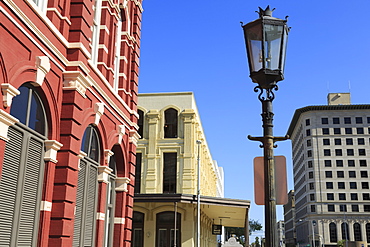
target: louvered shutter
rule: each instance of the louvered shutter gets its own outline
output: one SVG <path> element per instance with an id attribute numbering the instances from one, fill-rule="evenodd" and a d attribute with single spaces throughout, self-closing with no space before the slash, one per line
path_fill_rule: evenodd
<path id="1" fill-rule="evenodd" d="M 4 155 L 4 159 L 1 178 L 0 183 L 0 203 L 1 207 L 0 222 L 0 246 L 10 246 L 13 226 L 13 222 L 15 214 L 16 201 L 17 195 L 17 189 L 20 164 L 22 148 L 22 144 L 23 134 L 10 126 L 8 133 L 9 140 L 6 145 Z"/>
<path id="2" fill-rule="evenodd" d="M 80 244 L 80 240 L 82 225 L 82 216 L 83 207 L 85 182 L 86 172 L 86 163 L 84 160 L 80 160 L 80 169 L 78 173 L 78 183 L 77 187 L 76 204 L 75 214 L 74 229 L 73 245 L 74 247 L 78 247 Z"/>
<path id="3" fill-rule="evenodd" d="M 94 165 L 90 164 L 89 169 L 88 179 L 87 183 L 88 183 L 86 199 L 86 208 L 85 206 L 86 214 L 85 226 L 84 241 L 84 246 L 92 246 L 93 244 L 94 228 L 96 217 L 95 218 L 96 213 L 96 209 L 95 204 L 96 204 L 97 184 L 97 169 Z"/>
<path id="4" fill-rule="evenodd" d="M 27 156 L 24 163 L 21 164 L 25 166 L 24 177 L 23 175 L 24 180 L 22 194 L 22 199 L 20 211 L 19 216 L 19 225 L 17 242 L 17 246 L 33 246 L 36 244 L 37 236 L 37 231 L 38 225 L 36 225 L 38 213 L 39 215 L 38 198 L 40 181 L 43 177 L 43 172 L 41 169 L 40 162 L 42 161 L 43 153 L 43 142 L 32 137 L 29 139 L 28 146 Z"/>

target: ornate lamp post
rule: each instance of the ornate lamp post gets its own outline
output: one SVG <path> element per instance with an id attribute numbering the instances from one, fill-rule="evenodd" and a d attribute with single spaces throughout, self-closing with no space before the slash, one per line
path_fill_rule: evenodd
<path id="1" fill-rule="evenodd" d="M 275 247 L 279 246 L 277 233 L 276 220 L 276 202 L 275 179 L 275 170 L 273 148 L 276 147 L 275 142 L 288 139 L 288 137 L 273 137 L 273 117 L 272 102 L 275 97 L 273 90 L 278 91 L 277 82 L 283 80 L 283 74 L 285 59 L 287 40 L 289 29 L 286 24 L 287 20 L 284 20 L 272 17 L 272 11 L 269 6 L 264 10 L 259 7 L 259 19 L 242 26 L 244 32 L 251 78 L 253 82 L 259 84 L 253 90 L 259 93 L 258 97 L 262 104 L 263 137 L 256 137 L 248 136 L 248 139 L 261 142 L 264 150 L 264 171 L 265 209 L 266 247 Z"/>

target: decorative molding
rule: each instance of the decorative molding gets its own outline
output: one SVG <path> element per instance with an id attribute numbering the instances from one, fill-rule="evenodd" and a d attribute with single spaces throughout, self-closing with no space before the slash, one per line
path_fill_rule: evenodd
<path id="1" fill-rule="evenodd" d="M 20 121 L 6 112 L 4 110 L 0 109 L 0 139 L 6 141 L 10 140 L 9 139 L 7 135 L 9 126 L 11 126 Z"/>
<path id="2" fill-rule="evenodd" d="M 128 192 L 127 187 L 127 185 L 130 181 L 130 179 L 126 177 L 117 177 L 115 181 L 116 182 L 116 186 L 115 191 L 119 191 Z"/>
<path id="3" fill-rule="evenodd" d="M 109 174 L 111 174 L 113 170 L 110 167 L 106 166 L 99 166 L 98 169 L 98 182 L 110 183 L 109 182 Z"/>
<path id="4" fill-rule="evenodd" d="M 77 155 L 79 159 L 78 164 L 78 171 L 81 170 L 80 163 L 81 159 L 84 159 L 87 155 L 88 154 L 82 151 L 79 152 L 81 153 Z"/>
<path id="5" fill-rule="evenodd" d="M 129 135 L 129 142 L 135 144 L 133 145 L 137 146 L 137 143 L 140 137 L 140 136 L 137 132 L 136 130 L 130 130 L 129 133 L 130 137 Z"/>
<path id="6" fill-rule="evenodd" d="M 35 82 L 38 86 L 42 86 L 44 80 L 46 75 L 50 70 L 51 66 L 49 57 L 45 56 L 37 56 L 36 59 L 36 70 L 37 68 Z"/>
<path id="7" fill-rule="evenodd" d="M 103 103 L 95 103 L 94 107 L 95 117 L 95 125 L 98 125 L 100 121 L 102 114 L 103 116 L 105 104 Z"/>
<path id="8" fill-rule="evenodd" d="M 121 144 L 123 139 L 124 134 L 125 136 L 126 126 L 124 125 L 119 125 L 119 130 L 118 135 L 119 133 L 118 138 L 118 143 Z"/>
<path id="9" fill-rule="evenodd" d="M 41 201 L 40 210 L 42 211 L 46 211 L 51 212 L 52 208 L 52 202 L 46 201 Z"/>
<path id="10" fill-rule="evenodd" d="M 45 161 L 50 161 L 54 163 L 56 163 L 58 162 L 56 158 L 57 157 L 57 153 L 63 145 L 57 141 L 53 140 L 47 140 L 43 143 L 45 143 L 45 150 L 46 150 L 44 158 Z"/>
<path id="11" fill-rule="evenodd" d="M 15 87 L 8 83 L 2 83 L 1 86 L 1 88 L 3 96 L 3 103 L 5 108 L 8 107 L 10 107 L 12 102 L 13 97 L 14 97 L 20 94 L 20 91 L 15 88 Z"/>
<path id="12" fill-rule="evenodd" d="M 86 78 L 81 72 L 77 71 L 66 71 L 64 72 L 63 73 L 63 80 L 64 78 L 63 85 L 63 89 L 66 90 L 75 90 L 80 93 L 83 97 L 87 97 L 85 95 L 87 88 L 92 86 L 91 82 L 88 80 Z"/>
<path id="13" fill-rule="evenodd" d="M 125 223 L 125 218 L 118 217 L 114 217 L 114 224 L 120 224 L 124 225 Z"/>
<path id="14" fill-rule="evenodd" d="M 97 214 L 97 220 L 101 220 L 104 221 L 105 219 L 105 213 L 99 212 Z"/>
<path id="15" fill-rule="evenodd" d="M 109 166 L 110 161 L 110 157 L 114 155 L 114 151 L 113 153 L 112 151 L 107 149 L 108 150 L 104 150 L 105 159 L 106 159 L 105 161 L 108 166 Z"/>

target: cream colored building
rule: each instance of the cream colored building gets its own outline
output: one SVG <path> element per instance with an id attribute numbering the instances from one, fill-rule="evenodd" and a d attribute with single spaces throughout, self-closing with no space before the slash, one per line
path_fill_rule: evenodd
<path id="1" fill-rule="evenodd" d="M 203 130 L 193 93 L 189 92 L 183 93 L 160 93 L 140 94 L 138 102 L 139 124 L 139 133 L 142 138 L 138 141 L 135 183 L 134 211 L 133 220 L 133 247 L 168 247 L 172 246 L 191 247 L 196 246 L 197 232 L 197 207 L 198 163 L 200 167 L 200 216 L 201 220 L 200 235 L 200 247 L 217 246 L 217 235 L 212 235 L 212 229 L 216 225 L 240 227 L 244 227 L 248 219 L 249 201 L 223 198 L 224 181 L 223 170 L 212 158 Z M 201 140 L 201 144 L 196 142 Z"/>

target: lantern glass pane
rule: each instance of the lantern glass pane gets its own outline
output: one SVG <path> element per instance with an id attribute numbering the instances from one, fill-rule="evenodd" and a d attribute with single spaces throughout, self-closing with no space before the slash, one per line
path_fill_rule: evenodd
<path id="1" fill-rule="evenodd" d="M 281 56 L 281 64 L 279 65 L 282 72 L 283 74 L 284 70 L 286 56 L 287 40 L 288 34 L 288 30 L 285 25 L 284 30 L 283 43 L 281 45 L 282 49 Z"/>
<path id="2" fill-rule="evenodd" d="M 248 54 L 250 61 L 251 72 L 255 71 L 256 72 L 262 69 L 262 31 L 260 25 L 254 25 L 256 26 L 250 28 L 247 30 L 245 30 L 247 39 L 248 50 Z"/>
<path id="3" fill-rule="evenodd" d="M 265 54 L 264 58 L 265 60 L 265 67 L 266 69 L 277 70 L 279 69 L 280 63 L 281 45 L 283 34 L 283 26 L 267 24 L 264 25 L 265 37 L 265 48 L 264 46 Z"/>

